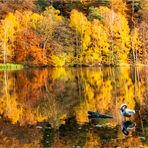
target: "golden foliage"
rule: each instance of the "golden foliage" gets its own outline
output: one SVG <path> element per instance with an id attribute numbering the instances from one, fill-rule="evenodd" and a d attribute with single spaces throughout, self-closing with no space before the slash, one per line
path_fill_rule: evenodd
<path id="1" fill-rule="evenodd" d="M 9 13 L 3 21 L 2 19 L 0 26 L 1 26 L 0 31 L 0 60 L 2 63 L 2 59 L 4 63 L 11 62 L 14 55 L 14 48 L 13 44 L 17 30 L 19 24 L 15 16 L 11 13 Z"/>
<path id="2" fill-rule="evenodd" d="M 76 10 L 72 10 L 70 17 L 70 25 L 75 28 L 76 32 L 78 32 L 78 33 L 80 37 L 81 42 L 80 47 L 76 47 L 79 48 L 80 48 L 78 52 L 77 50 L 77 57 L 79 62 L 82 63 L 83 63 L 84 59 L 87 64 L 87 60 L 88 60 L 86 56 L 88 47 L 90 44 L 91 37 L 90 39 L 91 31 L 91 23 L 88 21 L 86 16 L 84 16 L 84 14 L 80 12 L 79 12 Z M 90 54 L 88 51 L 88 55 Z"/>
<path id="3" fill-rule="evenodd" d="M 68 121 L 68 125 L 73 126 L 73 124 L 69 124 L 69 119 L 75 115 L 77 122 L 82 124 L 73 123 L 79 127 L 70 129 L 66 128 L 71 135 L 77 133 L 76 130 L 81 133 L 80 131 L 84 131 L 86 132 L 81 134 L 86 137 L 86 141 L 82 144 L 87 147 L 100 146 L 105 145 L 99 142 L 102 142 L 101 136 L 104 132 L 105 128 L 110 136 L 110 132 L 114 134 L 116 133 L 116 138 L 111 142 L 113 143 L 106 142 L 105 146 L 114 146 L 120 141 L 125 145 L 127 144 L 131 146 L 145 145 L 134 136 L 133 139 L 137 139 L 137 143 L 132 143 L 129 138 L 125 138 L 121 132 L 120 126 L 117 131 L 118 126 L 122 121 L 120 113 L 120 107 L 122 103 L 126 103 L 130 109 L 137 109 L 137 105 L 141 107 L 142 111 L 144 105 L 146 109 L 146 101 L 145 94 L 147 87 L 144 82 L 146 76 L 142 74 L 145 72 L 143 68 L 134 69 L 130 69 L 130 67 L 117 67 L 115 68 L 76 68 L 78 69 L 71 68 L 57 68 L 34 70 L 30 69 L 26 71 L 22 71 L 18 73 L 0 73 L 0 88 L 1 86 L 0 95 L 0 115 L 2 115 L 2 119 L 9 120 L 13 125 L 18 123 L 22 126 L 30 125 L 34 125 L 40 122 L 48 121 L 52 127 L 57 128 L 61 125 Z M 93 124 L 88 124 L 88 112 L 89 110 L 111 115 L 115 118 L 111 120 L 99 120 L 98 122 L 100 126 L 104 127 L 102 131 L 98 131 L 98 127 L 93 127 Z M 136 121 L 137 127 L 139 127 L 139 121 L 140 120 Z M 133 117 L 137 120 L 136 116 L 140 114 L 138 113 Z M 130 135 L 133 134 L 131 130 Z M 85 126 L 91 127 L 90 129 Z M 80 126 L 83 129 L 79 129 Z"/>
<path id="4" fill-rule="evenodd" d="M 141 61 L 143 60 L 139 58 L 142 58 L 142 42 L 140 40 L 139 29 L 138 28 L 134 28 L 131 32 L 131 46 L 133 58 L 135 63 L 137 62 L 137 63 Z"/>
<path id="5" fill-rule="evenodd" d="M 1 49 L 0 58 L 2 63 L 2 59 L 6 62 L 8 57 L 8 62 L 19 62 L 25 64 L 38 66 L 43 65 L 61 66 L 77 64 L 82 65 L 98 65 L 102 64 L 107 65 L 115 65 L 119 64 L 128 63 L 129 56 L 131 56 L 131 52 L 130 49 L 133 48 L 133 60 L 137 58 L 137 53 L 139 54 L 142 52 L 141 47 L 141 42 L 139 36 L 138 30 L 136 27 L 130 34 L 130 30 L 126 14 L 126 4 L 121 0 L 113 0 L 110 2 L 111 6 L 110 8 L 104 6 L 96 7 L 91 7 L 87 16 L 83 13 L 75 9 L 72 10 L 70 14 L 70 22 L 66 19 L 60 15 L 60 11 L 55 9 L 51 6 L 49 7 L 43 12 L 39 14 L 31 11 L 26 11 L 22 12 L 16 11 L 13 15 L 12 13 L 8 14 L 4 20 L 1 20 L 0 39 L 0 45 Z M 64 24 L 70 31 L 65 32 L 63 29 Z M 70 36 L 74 37 L 72 38 L 71 44 L 67 45 Z M 61 34 L 66 32 L 63 39 L 57 34 Z M 33 60 L 26 61 L 26 57 L 32 57 L 28 59 L 31 59 L 33 56 Z M 25 53 L 19 56 L 18 52 Z M 60 32 L 56 31 L 56 29 L 60 29 Z M 58 43 L 60 39 L 61 43 Z M 137 51 L 134 51 L 135 47 Z M 29 52 L 27 51 L 29 47 Z M 30 43 L 33 42 L 34 44 Z"/>
<path id="6" fill-rule="evenodd" d="M 129 32 L 130 34 L 130 29 L 128 25 L 128 22 L 125 16 L 120 13 L 116 13 L 112 10 L 106 7 L 99 7 L 101 15 L 105 18 L 102 21 L 104 25 L 105 25 L 108 30 L 107 31 L 109 35 L 109 39 L 110 51 L 111 51 L 110 56 L 109 54 L 111 64 L 126 63 L 128 63 L 128 57 L 130 49 L 130 37 Z"/>
<path id="7" fill-rule="evenodd" d="M 92 25 L 92 32 L 91 36 L 92 42 L 91 47 L 93 51 L 92 53 L 94 56 L 92 58 L 97 61 L 102 63 L 107 64 L 107 62 L 104 58 L 110 54 L 108 40 L 108 34 L 106 34 L 106 28 L 97 20 L 93 20 Z"/>
<path id="8" fill-rule="evenodd" d="M 107 68 L 102 71 L 98 69 L 95 71 L 89 70 L 85 71 L 85 75 L 84 72 L 81 76 L 81 79 L 79 80 L 83 85 L 81 86 L 83 89 L 80 96 L 81 97 L 79 105 L 75 107 L 75 112 L 77 121 L 84 124 L 86 122 L 88 122 L 88 111 L 97 111 L 100 113 L 109 113 L 116 117 L 116 122 L 111 122 L 113 123 L 109 126 L 115 126 L 122 121 L 120 113 L 120 108 L 121 104 L 126 103 L 130 109 L 135 109 L 136 103 L 144 104 L 143 97 L 145 90 L 143 80 L 137 81 L 136 85 L 131 78 L 130 70 L 129 66 L 124 68 L 120 68 L 114 69 Z M 135 77 L 137 76 L 136 74 Z"/>
<path id="9" fill-rule="evenodd" d="M 81 41 L 77 44 L 81 46 L 80 47 L 79 51 L 77 54 L 78 58 L 80 61 L 80 63 L 87 64 L 97 64 L 101 63 L 109 65 L 109 64 L 113 64 L 128 63 L 128 59 L 130 48 L 130 31 L 127 18 L 122 14 L 119 12 L 116 13 L 115 11 L 110 9 L 106 7 L 100 6 L 98 10 L 96 7 L 98 14 L 102 17 L 101 21 L 95 19 L 91 22 L 87 20 L 87 19 L 82 13 L 75 10 L 72 11 L 70 16 L 71 24 L 75 29 L 78 33 Z"/>
<path id="10" fill-rule="evenodd" d="M 51 65 L 58 66 L 60 67 L 65 65 L 65 60 L 66 60 L 64 55 L 62 56 L 63 55 L 59 56 L 53 55 L 51 57 L 51 62 L 49 62 L 53 64 Z"/>
<path id="11" fill-rule="evenodd" d="M 111 9 L 112 9 L 116 12 L 120 12 L 121 14 L 126 15 L 127 8 L 126 4 L 127 3 L 122 1 L 124 0 L 111 0 L 110 3 L 111 7 L 110 5 Z"/>
<path id="12" fill-rule="evenodd" d="M 78 61 L 82 64 L 96 64 L 100 63 L 102 54 L 101 53 L 103 50 L 104 52 L 108 51 L 107 34 L 106 35 L 105 30 L 103 27 L 100 23 L 99 21 L 95 20 L 92 23 L 88 21 L 86 17 L 80 12 L 76 11 L 78 10 L 73 10 L 71 13 L 70 19 L 71 21 L 71 25 L 75 28 L 78 33 L 80 37 L 81 42 L 80 43 L 79 52 L 78 50 L 77 55 Z"/>

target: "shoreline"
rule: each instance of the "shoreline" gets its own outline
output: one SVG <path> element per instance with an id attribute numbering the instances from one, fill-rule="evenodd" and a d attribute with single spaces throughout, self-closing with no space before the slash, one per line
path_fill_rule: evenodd
<path id="1" fill-rule="evenodd" d="M 0 63 L 0 70 L 22 70 L 24 67 L 24 65 L 20 64 L 9 64 L 11 63 L 4 64 Z"/>

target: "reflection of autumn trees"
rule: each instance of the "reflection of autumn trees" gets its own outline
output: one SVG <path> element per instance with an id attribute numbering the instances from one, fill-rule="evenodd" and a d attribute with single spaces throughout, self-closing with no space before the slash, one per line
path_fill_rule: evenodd
<path id="1" fill-rule="evenodd" d="M 68 86 L 63 85 L 67 82 L 63 82 L 69 77 L 64 76 L 64 79 L 60 81 L 58 79 L 62 79 L 62 75 L 66 74 L 63 68 L 62 67 L 61 72 L 58 68 L 57 72 L 55 69 L 47 71 L 47 69 L 43 70 L 40 70 L 32 71 L 22 74 L 18 74 L 18 90 L 19 98 L 21 97 L 22 98 L 20 101 L 24 107 L 29 111 L 26 115 L 24 120 L 28 119 L 29 121 L 26 121 L 26 123 L 31 122 L 31 123 L 35 123 L 39 121 L 43 121 L 45 119 L 49 119 L 53 126 L 58 126 L 60 122 L 61 124 L 62 122 L 62 118 L 65 118 L 67 113 L 67 109 L 65 108 L 68 107 L 60 104 L 61 102 L 62 104 L 63 99 L 67 100 L 70 98 L 66 99 L 66 95 L 70 96 L 69 91 L 67 93 L 67 88 L 65 88 L 70 86 Z M 20 90 L 19 92 L 19 88 L 22 88 L 21 92 Z M 64 102 L 64 103 L 69 105 L 69 103 Z M 19 81 L 21 81 L 24 83 L 19 83 Z M 31 114 L 33 116 L 30 118 Z M 64 93 L 66 94 L 64 97 Z M 64 110 L 66 109 L 66 113 Z M 29 115 L 30 113 L 30 116 L 26 116 Z"/>
<path id="2" fill-rule="evenodd" d="M 40 144 L 41 139 L 41 135 L 39 130 L 34 126 L 30 127 L 32 128 L 26 127 L 20 127 L 18 124 L 14 125 L 10 124 L 12 123 L 6 123 L 2 121 L 0 121 L 1 126 L 0 131 L 1 129 L 0 140 L 0 147 L 34 147 L 38 148 L 41 147 L 41 142 Z"/>
<path id="3" fill-rule="evenodd" d="M 31 124 L 37 123 L 36 122 L 44 119 L 44 117 L 41 117 L 40 114 L 37 109 L 35 111 L 34 109 L 34 105 L 35 107 L 36 100 L 40 99 L 41 96 L 40 91 L 36 91 L 43 85 L 43 80 L 42 82 L 41 78 L 43 75 L 40 74 L 39 76 L 41 77 L 35 77 L 33 79 L 25 77 L 24 76 L 22 72 L 21 74 L 17 76 L 15 75 L 11 76 L 8 72 L 9 76 L 7 79 L 7 86 L 5 83 L 2 90 L 3 92 L 3 96 L 0 101 L 1 109 L 1 114 L 3 114 L 3 116 L 7 118 L 14 123 L 15 123 L 19 121 L 20 124 L 30 123 Z M 18 87 L 22 89 L 21 94 L 18 92 L 17 94 L 17 89 Z M 7 92 L 3 89 L 5 89 L 6 86 L 7 88 Z M 14 85 L 9 85 L 12 84 Z M 31 81 L 32 79 L 32 83 Z"/>
<path id="4" fill-rule="evenodd" d="M 111 106 L 111 89 L 112 91 L 111 81 L 109 80 L 104 81 L 103 77 L 103 73 L 101 69 L 97 69 L 93 71 L 86 69 L 86 70 L 81 77 L 82 79 L 83 86 L 84 92 L 81 94 L 84 94 L 83 98 L 81 98 L 81 102 L 79 107 L 77 108 L 76 109 L 76 116 L 78 120 L 78 121 L 83 122 L 88 120 L 87 115 L 88 117 L 87 113 L 89 110 L 98 111 L 102 113 L 108 111 Z"/>
<path id="5" fill-rule="evenodd" d="M 93 125 L 89 124 L 84 124 L 80 126 L 80 125 L 76 123 L 75 119 L 71 119 L 73 118 L 66 120 L 66 124 L 61 126 L 59 129 L 58 133 L 56 133 L 54 138 L 55 140 L 52 146 L 55 147 L 69 147 L 67 146 L 74 147 L 78 146 L 85 147 L 93 147 L 111 147 L 120 146 L 127 147 L 125 146 L 133 147 L 146 146 L 146 143 L 143 143 L 138 136 L 134 135 L 135 134 L 133 131 L 133 136 L 131 137 L 124 137 L 122 134 L 119 126 L 111 128 L 106 127 L 106 126 L 101 128 L 95 127 L 92 128 Z"/>
<path id="6" fill-rule="evenodd" d="M 145 132 L 146 119 L 145 114 L 147 110 L 146 90 L 147 90 L 146 72 L 146 68 L 140 67 L 135 68 L 125 67 L 121 68 L 118 67 L 114 68 L 90 68 L 92 69 L 86 68 L 58 68 L 29 70 L 17 72 L 0 72 L 0 114 L 3 119 L 11 121 L 15 126 L 18 123 L 23 126 L 28 125 L 34 125 L 40 122 L 48 121 L 52 127 L 59 128 L 55 134 L 52 143 L 53 146 L 65 146 L 72 145 L 70 146 L 82 145 L 86 147 L 101 146 L 114 146 L 118 144 L 123 145 L 127 144 L 131 146 L 143 145 L 140 139 L 136 136 L 127 139 L 126 140 L 121 132 L 121 127 L 117 126 L 122 122 L 119 108 L 122 103 L 126 103 L 131 108 L 139 110 L 133 119 L 137 123 L 136 129 L 139 131 Z M 98 122 L 101 127 L 94 127 L 93 123 L 85 123 L 89 121 L 87 115 L 88 110 L 96 111 L 113 115 L 116 119 L 108 120 L 99 120 Z M 19 144 L 21 142 L 16 138 L 13 139 L 9 138 L 5 135 L 5 139 L 2 138 L 2 142 L 8 141 Z M 111 144 L 107 139 L 114 138 Z M 34 144 L 36 144 L 40 141 L 37 140 Z M 105 143 L 101 142 L 105 139 Z M 135 140 L 137 142 L 131 142 Z M 45 139 L 47 138 L 45 134 Z M 69 118 L 74 117 L 76 118 Z"/>
<path id="7" fill-rule="evenodd" d="M 3 73 L 5 74 L 1 75 L 1 90 L 0 107 L 0 114 L 1 114 L 6 118 L 7 118 L 13 122 L 11 123 L 16 123 L 19 119 L 19 117 L 22 111 L 22 109 L 19 105 L 17 101 L 17 97 L 15 93 L 15 86 L 14 88 L 15 84 L 15 80 L 13 74 L 9 74 L 6 72 Z"/>
<path id="8" fill-rule="evenodd" d="M 120 106 L 122 103 L 126 103 L 129 107 L 130 108 L 135 109 L 137 103 L 139 104 L 143 99 L 145 90 L 144 85 L 144 81 L 142 78 L 136 81 L 139 83 L 135 85 L 133 79 L 134 77 L 134 79 L 138 77 L 138 74 L 135 75 L 134 71 L 130 72 L 130 68 L 128 67 L 124 67 L 122 68 L 107 68 L 103 69 L 103 70 L 99 69 L 92 71 L 88 69 L 83 74 L 80 78 L 83 85 L 83 95 L 81 99 L 80 104 L 75 108 L 76 116 L 77 120 L 80 122 L 84 122 L 88 121 L 87 112 L 87 111 L 91 110 L 100 112 L 101 113 L 109 113 L 116 117 L 121 123 L 121 118 L 119 110 Z"/>
<path id="9" fill-rule="evenodd" d="M 34 124 L 41 121 L 48 120 L 50 121 L 53 126 L 59 126 L 60 123 L 63 123 L 64 120 L 71 111 L 70 107 L 76 104 L 78 100 L 74 99 L 77 95 L 76 91 L 77 87 L 74 81 L 74 77 L 72 74 L 73 70 L 72 70 L 67 73 L 64 68 L 60 68 L 62 69 L 52 69 L 48 71 L 47 69 L 39 70 L 28 70 L 27 72 L 23 71 L 10 76 L 7 80 L 7 86 L 8 94 L 5 93 L 5 88 L 4 77 L 5 76 L 1 75 L 1 80 L 3 85 L 1 85 L 2 91 L 0 103 L 0 113 L 6 118 L 14 123 L 18 122 L 23 125 L 28 124 Z M 10 89 L 14 89 L 13 94 L 9 91 L 13 91 Z M 8 84 L 13 84 L 13 85 L 8 86 L 10 85 Z M 71 96 L 72 92 L 74 94 Z M 14 83 L 15 81 L 15 85 L 14 87 Z"/>
<path id="10" fill-rule="evenodd" d="M 119 127 L 110 128 L 106 127 L 102 128 L 93 127 L 93 129 L 91 124 L 86 124 L 82 126 L 78 125 L 75 120 L 72 118 L 67 120 L 66 119 L 66 124 L 61 126 L 60 126 L 59 130 L 55 131 L 53 129 L 47 128 L 49 129 L 43 129 L 45 128 L 44 126 L 42 131 L 45 133 L 41 133 L 41 130 L 37 129 L 33 126 L 31 128 L 27 127 L 20 127 L 17 125 L 4 124 L 0 122 L 2 126 L 1 131 L 2 129 L 4 134 L 0 135 L 0 146 L 5 147 L 3 146 L 8 147 L 11 145 L 15 147 L 39 147 L 46 146 L 46 147 L 50 145 L 50 147 L 71 147 L 82 146 L 87 148 L 88 147 L 110 147 L 121 146 L 125 147 L 128 146 L 133 147 L 146 146 L 146 143 L 143 143 L 138 136 L 135 135 L 131 137 L 124 137 L 119 129 Z M 11 131 L 16 133 L 12 135 Z M 48 141 L 50 143 L 45 143 Z M 41 142 L 41 138 L 42 140 L 42 145 Z M 42 138 L 42 134 L 44 134 L 43 136 Z M 21 133 L 21 138 L 20 136 Z"/>
<path id="11" fill-rule="evenodd" d="M 52 125 L 52 126 L 57 127 L 61 124 L 64 123 L 64 119 L 67 118 L 68 115 L 72 113 L 72 107 L 78 102 L 77 98 L 77 94 L 76 91 L 77 87 L 74 80 L 74 75 L 71 74 L 75 71 L 74 70 L 70 70 L 66 71 L 65 70 L 64 68 L 59 68 L 57 69 L 53 69 L 48 71 L 48 77 L 46 82 L 45 83 L 45 90 L 46 92 L 44 93 L 45 97 L 44 101 L 42 101 L 39 105 L 39 109 L 42 114 L 43 115 L 47 116 Z"/>
<path id="12" fill-rule="evenodd" d="M 111 122 L 110 126 L 116 126 L 121 120 L 119 109 L 121 104 L 125 103 L 131 108 L 135 109 L 141 106 L 146 106 L 146 89 L 145 78 L 142 73 L 146 70 L 142 68 L 132 69 L 128 67 L 124 67 L 122 68 L 91 68 L 93 69 L 85 68 L 83 69 L 79 68 L 75 69 L 71 68 L 63 68 L 43 69 L 22 71 L 17 73 L 8 73 L 10 72 L 1 73 L 0 78 L 1 83 L 0 85 L 1 89 L 0 96 L 1 94 L 0 105 L 0 113 L 7 119 L 14 123 L 18 122 L 22 125 L 29 124 L 35 124 L 42 121 L 47 120 L 51 123 L 52 126 L 57 127 L 64 123 L 64 120 L 72 115 L 76 115 L 76 120 L 81 123 L 88 122 L 87 112 L 90 110 L 95 111 L 102 113 L 107 113 L 112 115 L 117 118 Z M 144 111 L 141 107 L 141 115 Z"/>

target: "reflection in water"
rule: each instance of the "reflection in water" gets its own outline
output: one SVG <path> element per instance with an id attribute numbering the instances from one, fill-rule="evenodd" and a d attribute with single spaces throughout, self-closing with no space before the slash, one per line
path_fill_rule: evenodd
<path id="1" fill-rule="evenodd" d="M 136 125 L 136 124 L 130 121 L 124 121 L 123 123 L 122 121 L 121 128 L 121 129 L 124 135 L 128 136 L 129 135 L 129 131 L 127 130 L 132 130 Z"/>
<path id="2" fill-rule="evenodd" d="M 17 72 L 0 72 L 0 117 L 3 123 L 2 127 L 6 126 L 7 130 L 7 135 L 4 128 L 0 128 L 0 146 L 7 146 L 10 141 L 18 146 L 21 141 L 20 146 L 27 144 L 33 145 L 36 143 L 39 148 L 41 144 L 46 147 L 59 147 L 82 146 L 86 147 L 101 146 L 119 146 L 128 144 L 130 146 L 146 145 L 146 141 L 141 141 L 138 136 L 147 137 L 147 102 L 148 82 L 146 73 L 148 73 L 148 68 L 144 67 L 128 67 L 118 68 L 120 67 L 113 68 L 107 67 L 109 68 L 62 68 L 40 69 L 35 70 L 31 69 Z M 136 114 L 130 119 L 133 121 L 131 124 L 136 122 L 136 129 L 134 132 L 133 136 L 126 139 L 123 135 L 120 126 L 125 127 L 129 122 L 122 123 L 123 119 L 120 113 L 120 107 L 123 102 L 127 104 L 129 108 L 136 110 Z M 32 141 L 27 142 L 24 138 L 24 144 L 18 137 L 14 137 L 20 132 L 14 133 L 16 132 L 8 127 L 18 125 L 22 130 L 24 127 L 29 129 L 31 125 L 37 132 L 39 138 L 37 139 L 33 135 Z M 103 114 L 108 114 L 114 117 L 113 119 L 100 119 L 94 122 L 89 122 L 88 113 L 89 110 Z M 35 128 L 38 124 L 41 126 L 41 130 Z M 132 141 L 137 139 L 137 143 Z M 30 133 L 28 133 L 28 137 L 30 137 Z M 7 138 L 7 141 L 3 140 Z"/>
<path id="3" fill-rule="evenodd" d="M 105 114 L 101 114 L 97 112 L 88 111 L 88 118 L 91 119 L 98 119 L 103 118 L 101 119 L 110 118 L 114 118 L 112 116 Z"/>
<path id="4" fill-rule="evenodd" d="M 43 147 L 51 147 L 53 142 L 53 137 L 54 137 L 53 133 L 54 134 L 53 128 L 51 126 L 48 122 L 45 122 L 43 125 L 43 130 L 42 131 L 43 133 L 43 137 L 42 141 Z"/>

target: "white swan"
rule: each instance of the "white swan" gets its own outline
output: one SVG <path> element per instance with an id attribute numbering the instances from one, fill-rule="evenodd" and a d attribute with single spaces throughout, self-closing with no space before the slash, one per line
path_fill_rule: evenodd
<path id="1" fill-rule="evenodd" d="M 129 117 L 130 117 L 135 114 L 135 110 L 128 109 L 126 104 L 122 104 L 120 108 L 120 109 L 122 116 Z"/>

